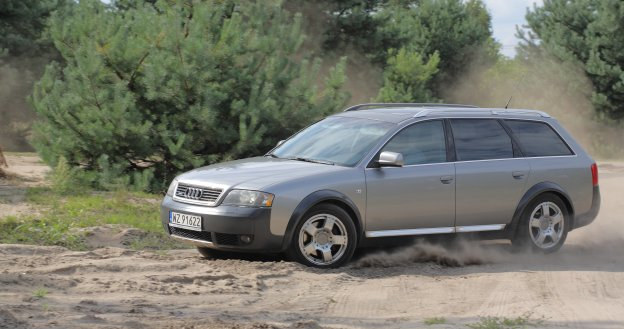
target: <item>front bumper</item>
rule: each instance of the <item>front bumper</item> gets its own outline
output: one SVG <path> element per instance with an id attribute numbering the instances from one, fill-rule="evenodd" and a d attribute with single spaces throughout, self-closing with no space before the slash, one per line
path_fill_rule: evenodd
<path id="1" fill-rule="evenodd" d="M 270 231 L 271 208 L 256 208 L 229 206 L 208 207 L 188 204 L 175 201 L 166 195 L 161 205 L 161 221 L 166 232 L 173 238 L 180 241 L 198 246 L 222 250 L 241 251 L 252 251 L 275 252 L 281 251 L 283 236 L 273 235 Z M 172 210 L 176 212 L 201 216 L 202 220 L 202 231 L 195 231 L 169 226 L 169 217 Z M 246 243 L 242 240 L 242 236 L 251 237 L 251 242 Z"/>

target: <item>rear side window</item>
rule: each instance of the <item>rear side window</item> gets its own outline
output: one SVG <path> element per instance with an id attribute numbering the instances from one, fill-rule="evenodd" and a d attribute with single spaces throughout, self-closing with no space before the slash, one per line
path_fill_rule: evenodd
<path id="1" fill-rule="evenodd" d="M 433 121 L 428 121 L 414 124 L 404 129 L 394 136 L 392 140 L 381 150 L 401 153 L 404 158 L 405 165 L 409 165 L 435 163 L 446 162 L 446 150 L 445 135 L 442 121 L 437 120 Z"/>
<path id="2" fill-rule="evenodd" d="M 482 160 L 493 159 L 514 158 L 512 142 L 510 137 L 498 121 L 489 119 L 450 119 L 454 140 L 457 158 L 458 161 Z"/>
<path id="3" fill-rule="evenodd" d="M 509 126 L 517 140 L 525 156 L 529 157 L 544 156 L 554 156 L 569 155 L 573 154 L 566 144 L 556 132 L 546 123 L 529 121 L 513 120 L 505 120 L 506 124 Z"/>

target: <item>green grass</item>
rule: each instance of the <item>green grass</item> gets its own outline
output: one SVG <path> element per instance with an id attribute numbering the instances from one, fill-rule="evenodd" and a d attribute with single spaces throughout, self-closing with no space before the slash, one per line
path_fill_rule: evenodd
<path id="1" fill-rule="evenodd" d="M 28 188 L 26 195 L 26 201 L 34 206 L 40 214 L 7 217 L 0 219 L 0 243 L 18 243 L 42 245 L 57 245 L 76 250 L 87 250 L 83 233 L 79 233 L 76 229 L 107 224 L 120 224 L 140 229 L 148 233 L 144 237 L 132 242 L 131 247 L 135 249 L 164 249 L 181 246 L 166 237 L 160 221 L 159 208 L 160 195 L 124 191 L 112 192 L 97 192 L 85 190 L 77 194 L 64 194 L 47 187 Z"/>
<path id="2" fill-rule="evenodd" d="M 468 324 L 467 323 L 467 327 L 474 329 L 518 329 L 530 327 L 535 327 L 539 326 L 543 322 L 540 320 L 531 320 L 529 315 L 523 315 L 515 318 L 495 317 L 487 317 L 481 318 L 479 322 Z"/>
<path id="3" fill-rule="evenodd" d="M 433 318 L 428 318 L 424 319 L 424 324 L 429 326 L 433 325 L 444 324 L 446 323 L 446 319 L 443 317 L 431 317 Z"/>
<path id="4" fill-rule="evenodd" d="M 43 298 L 47 296 L 49 292 L 47 289 L 43 288 L 37 288 L 33 293 L 33 297 L 39 298 Z"/>

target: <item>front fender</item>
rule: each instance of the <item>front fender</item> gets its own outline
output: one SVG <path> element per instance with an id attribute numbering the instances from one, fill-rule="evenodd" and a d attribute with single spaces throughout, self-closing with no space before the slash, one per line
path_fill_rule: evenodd
<path id="1" fill-rule="evenodd" d="M 301 201 L 295 209 L 290 218 L 287 227 L 284 237 L 282 249 L 286 250 L 291 242 L 294 232 L 296 226 L 306 213 L 315 205 L 326 201 L 337 202 L 348 208 L 347 212 L 351 213 L 354 218 L 356 226 L 358 229 L 358 241 L 361 241 L 362 233 L 364 231 L 364 227 L 360 212 L 354 202 L 349 197 L 342 193 L 334 190 L 319 190 L 308 195 Z"/>

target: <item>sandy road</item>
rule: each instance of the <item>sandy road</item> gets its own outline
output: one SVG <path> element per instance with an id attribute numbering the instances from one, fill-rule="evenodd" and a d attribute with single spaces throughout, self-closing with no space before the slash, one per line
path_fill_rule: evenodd
<path id="1" fill-rule="evenodd" d="M 539 322 L 539 328 L 624 328 L 624 229 L 619 205 L 624 201 L 624 166 L 603 164 L 601 168 L 601 187 L 603 195 L 603 209 L 597 221 L 587 228 L 571 232 L 566 246 L 558 253 L 551 255 L 512 254 L 507 243 L 466 242 L 456 251 L 423 243 L 388 255 L 365 254 L 346 268 L 329 271 L 314 270 L 295 264 L 271 259 L 237 260 L 204 260 L 193 250 L 179 250 L 162 253 L 106 248 L 85 252 L 75 252 L 56 247 L 0 245 L 0 328 L 337 328 L 413 328 L 428 327 L 423 322 L 425 318 L 444 317 L 448 322 L 431 328 L 463 328 L 485 316 L 512 317 L 527 315 Z M 457 261 L 484 264 L 451 267 L 420 261 L 424 254 L 427 259 L 452 259 Z M 44 287 L 48 292 L 44 298 L 34 297 L 34 291 Z"/>

